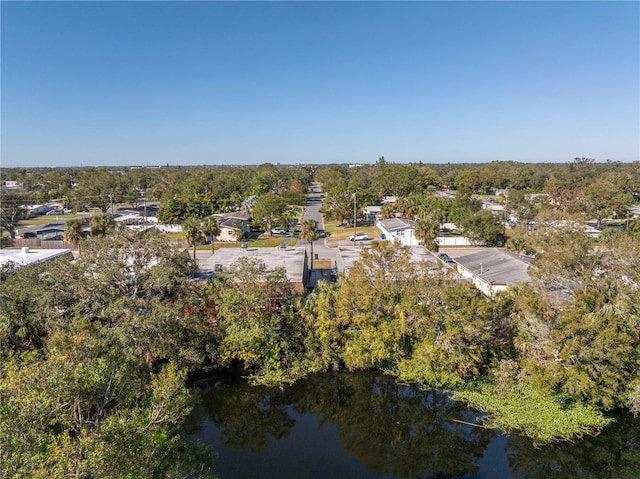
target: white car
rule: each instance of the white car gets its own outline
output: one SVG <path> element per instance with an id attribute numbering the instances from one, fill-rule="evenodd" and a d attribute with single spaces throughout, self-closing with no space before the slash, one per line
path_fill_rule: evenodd
<path id="1" fill-rule="evenodd" d="M 352 235 L 349 237 L 349 241 L 358 241 L 369 240 L 370 238 L 368 234 L 366 233 L 358 233 L 354 235 Z"/>
<path id="2" fill-rule="evenodd" d="M 271 230 L 271 234 L 279 234 L 284 235 L 288 234 L 288 230 L 285 228 L 280 227 L 276 227 Z"/>

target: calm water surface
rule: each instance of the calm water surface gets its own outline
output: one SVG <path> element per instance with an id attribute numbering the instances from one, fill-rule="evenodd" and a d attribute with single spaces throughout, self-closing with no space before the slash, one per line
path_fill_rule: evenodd
<path id="1" fill-rule="evenodd" d="M 219 383 L 204 394 L 201 403 L 194 411 L 185 428 L 188 439 L 200 439 L 218 453 L 217 470 L 220 479 L 244 479 L 433 478 L 495 479 L 520 478 L 530 479 L 573 478 L 615 479 L 640 478 L 640 422 L 624 416 L 596 438 L 589 437 L 575 442 L 535 448 L 530 440 L 517 436 L 506 437 L 495 431 L 469 426 L 459 421 L 476 422 L 479 415 L 435 390 L 425 391 L 416 386 L 398 385 L 392 378 L 371 373 L 335 373 L 314 376 L 283 390 L 249 386 L 245 382 Z"/>

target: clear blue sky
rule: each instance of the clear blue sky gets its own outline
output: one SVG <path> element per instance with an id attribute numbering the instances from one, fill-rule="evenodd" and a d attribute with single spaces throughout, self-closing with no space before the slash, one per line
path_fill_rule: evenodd
<path id="1" fill-rule="evenodd" d="M 640 160 L 640 2 L 44 2 L 1 2 L 1 101 L 2 163 L 3 167 L 109 165 L 375 162 L 380 155 L 393 162 L 483 162 L 497 160 L 566 162 L 578 156 L 617 161 Z"/>

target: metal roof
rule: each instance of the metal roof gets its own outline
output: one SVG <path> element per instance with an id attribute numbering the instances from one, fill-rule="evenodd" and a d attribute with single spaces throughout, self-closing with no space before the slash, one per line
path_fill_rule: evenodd
<path id="1" fill-rule="evenodd" d="M 379 223 L 382 227 L 388 231 L 395 231 L 407 229 L 415 229 L 415 222 L 410 220 L 399 218 L 390 218 L 388 219 L 384 219 L 379 221 Z"/>
<path id="2" fill-rule="evenodd" d="M 457 263 L 465 269 L 490 284 L 513 284 L 521 282 L 530 282 L 530 277 L 527 272 L 531 259 L 526 257 L 520 256 L 505 252 L 494 248 L 455 258 Z"/>
<path id="3" fill-rule="evenodd" d="M 215 251 L 213 255 L 199 262 L 201 270 L 215 272 L 217 268 L 222 268 L 223 271 L 243 257 L 255 258 L 263 261 L 267 269 L 274 269 L 278 267 L 285 267 L 287 278 L 292 282 L 303 282 L 306 257 L 306 251 L 304 247 L 291 247 L 283 248 L 279 247 L 247 248 L 231 247 L 233 248 L 221 248 Z"/>

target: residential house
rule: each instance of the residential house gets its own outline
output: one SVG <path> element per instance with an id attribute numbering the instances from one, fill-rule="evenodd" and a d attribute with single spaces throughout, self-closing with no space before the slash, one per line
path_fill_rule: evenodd
<path id="1" fill-rule="evenodd" d="M 501 251 L 495 248 L 491 248 L 472 254 L 456 257 L 456 266 L 459 274 L 466 278 L 470 279 L 479 290 L 486 295 L 492 297 L 497 293 L 505 290 L 511 285 L 531 281 L 528 270 L 531 259 L 523 256 Z"/>
<path id="2" fill-rule="evenodd" d="M 376 222 L 376 226 L 381 230 L 383 239 L 387 239 L 393 241 L 398 241 L 405 246 L 415 246 L 419 245 L 419 241 L 415 237 L 415 222 L 411 220 L 400 218 L 390 218 L 388 219 L 381 219 Z"/>
<path id="3" fill-rule="evenodd" d="M 366 222 L 373 224 L 376 220 L 381 218 L 382 206 L 378 205 L 371 205 L 365 207 L 363 211 L 365 216 Z"/>
<path id="4" fill-rule="evenodd" d="M 65 228 L 65 221 L 57 221 L 41 225 L 32 226 L 19 229 L 18 233 L 21 238 L 36 238 L 42 240 L 60 240 L 64 238 Z"/>
<path id="5" fill-rule="evenodd" d="M 216 215 L 213 215 L 218 218 L 220 229 L 220 234 L 216 237 L 216 241 L 226 242 L 233 241 L 238 241 L 238 238 L 243 236 L 245 237 L 250 233 L 251 225 L 251 217 L 237 212 L 236 213 Z"/>

